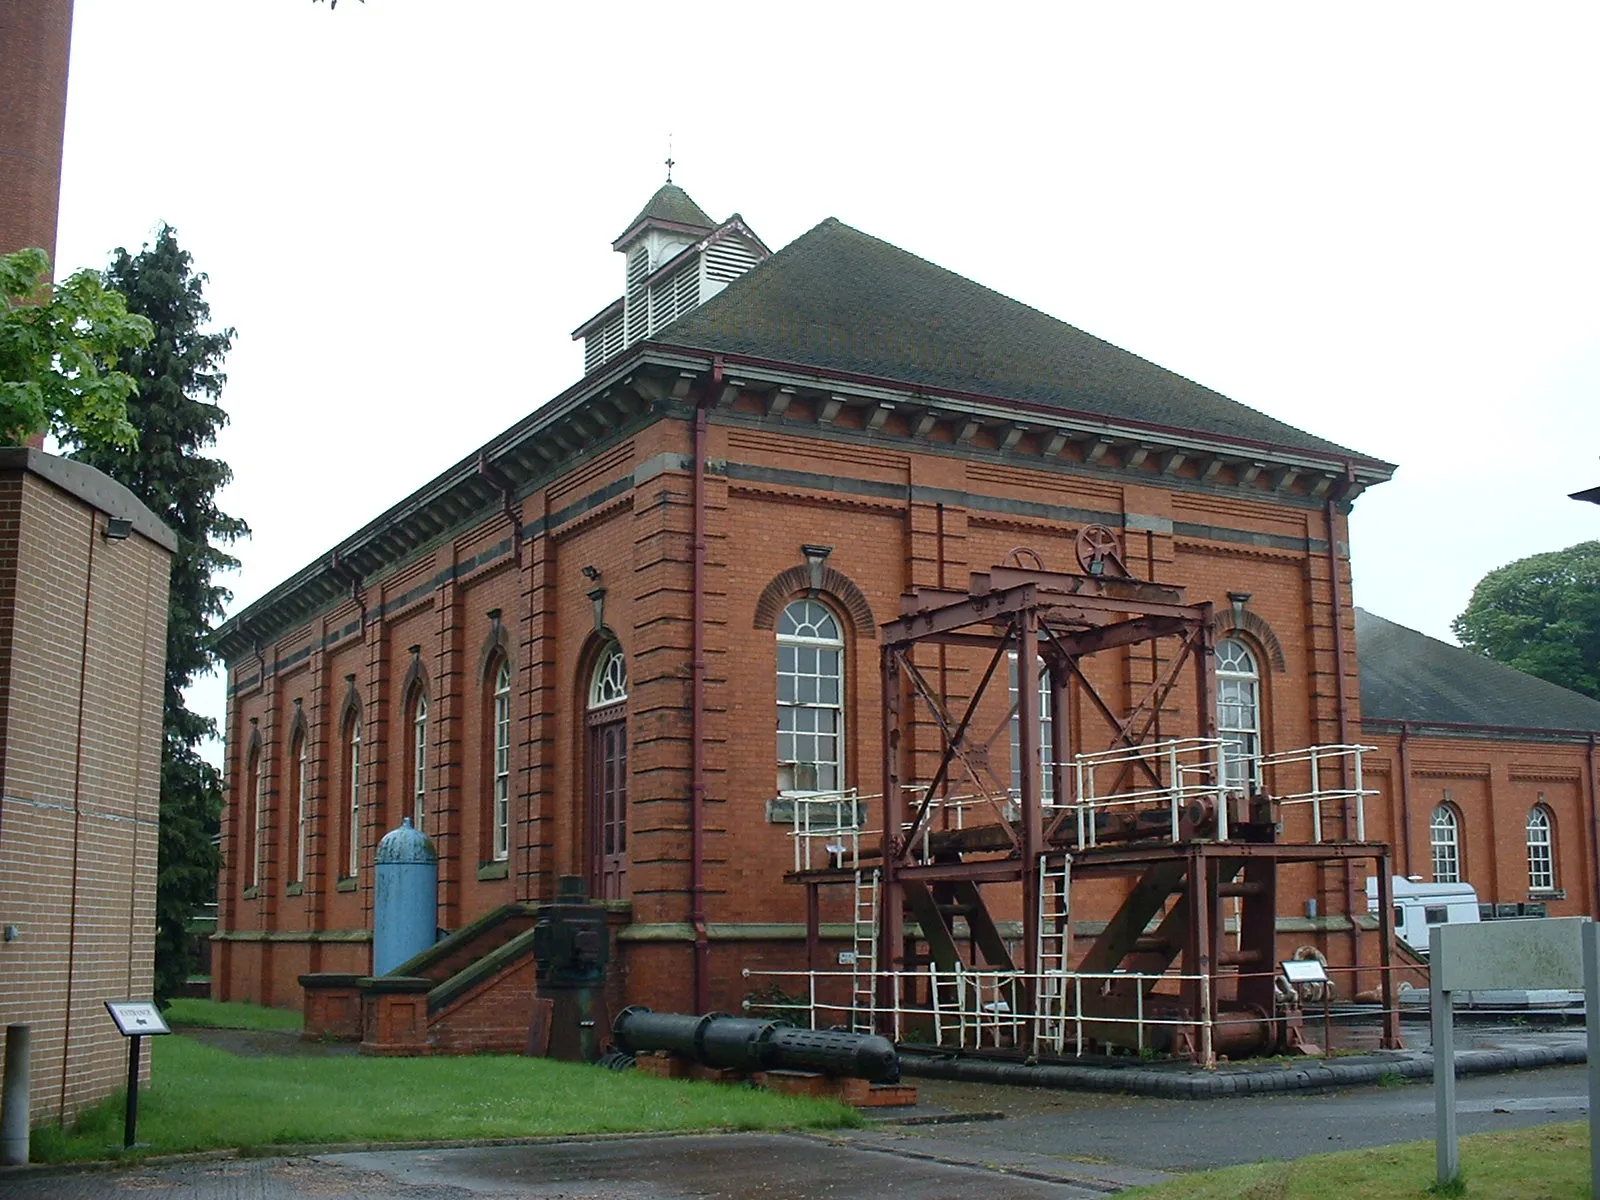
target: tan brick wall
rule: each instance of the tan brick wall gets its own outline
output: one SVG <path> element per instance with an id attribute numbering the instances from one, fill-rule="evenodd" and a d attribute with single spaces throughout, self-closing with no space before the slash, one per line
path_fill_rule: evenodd
<path id="1" fill-rule="evenodd" d="M 155 884 L 163 682 L 169 558 L 165 550 L 137 534 L 117 542 L 103 538 L 104 516 L 34 474 L 10 471 L 0 478 L 0 654 L 3 660 L 4 786 L 0 801 L 0 923 L 18 926 L 19 940 L 0 944 L 0 1024 L 23 1022 L 33 1025 L 33 1114 L 35 1121 L 69 1116 L 124 1083 L 125 1045 L 102 1006 L 107 999 L 149 998 L 152 986 Z"/>

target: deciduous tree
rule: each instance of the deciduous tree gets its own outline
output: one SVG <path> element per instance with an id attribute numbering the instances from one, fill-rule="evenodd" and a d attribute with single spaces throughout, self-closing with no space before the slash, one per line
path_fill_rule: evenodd
<path id="1" fill-rule="evenodd" d="M 53 286 L 48 286 L 49 259 L 42 249 L 27 249 L 0 256 L 0 442 L 16 446 L 47 431 L 65 442 L 105 448 L 131 446 L 136 435 L 126 416 L 126 402 L 135 384 L 125 371 L 116 369 L 117 356 L 147 344 L 152 336 L 150 321 L 128 312 L 120 295 L 106 286 L 95 272 L 81 271 Z"/>
<path id="2" fill-rule="evenodd" d="M 1585 695 L 1600 698 L 1600 541 L 1588 541 L 1560 551 L 1533 555 L 1489 572 L 1476 586 L 1466 609 L 1452 625 L 1462 645 L 1497 661 Z"/>
<path id="3" fill-rule="evenodd" d="M 246 523 L 219 510 L 216 493 L 232 479 L 227 464 L 204 454 L 229 418 L 218 404 L 226 379 L 220 368 L 235 336 L 232 328 L 212 329 L 203 287 L 208 277 L 195 271 L 171 226 L 162 225 L 153 243 L 134 255 L 119 247 L 104 275 L 104 284 L 126 296 L 128 310 L 151 321 L 155 335 L 146 347 L 122 351 L 117 365 L 135 382 L 126 415 L 139 436 L 136 448 L 125 452 L 84 444 L 74 454 L 124 484 L 176 532 L 179 546 L 172 565 L 167 646 L 157 894 L 156 994 L 162 1000 L 176 994 L 194 965 L 187 928 L 194 911 L 214 895 L 219 860 L 213 840 L 223 795 L 220 772 L 200 755 L 202 740 L 215 734 L 215 722 L 188 709 L 182 692 L 215 661 L 209 634 L 231 594 L 213 578 L 238 563 L 223 547 L 248 534 Z"/>

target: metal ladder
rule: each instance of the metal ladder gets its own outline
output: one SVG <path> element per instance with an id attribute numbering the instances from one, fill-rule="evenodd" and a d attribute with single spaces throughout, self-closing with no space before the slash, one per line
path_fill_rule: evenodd
<path id="1" fill-rule="evenodd" d="M 879 872 L 875 869 L 868 874 L 858 868 L 855 873 L 852 978 L 851 1029 L 857 1032 L 872 1032 L 876 1003 L 878 943 Z"/>
<path id="2" fill-rule="evenodd" d="M 1041 1017 L 1035 1028 L 1035 1054 L 1045 1045 L 1059 1053 L 1063 1048 L 1066 1028 L 1067 968 L 1071 946 L 1070 901 L 1072 856 L 1064 853 L 1059 866 L 1052 869 L 1049 856 L 1039 858 L 1039 891 L 1038 934 L 1040 981 L 1038 1011 Z"/>

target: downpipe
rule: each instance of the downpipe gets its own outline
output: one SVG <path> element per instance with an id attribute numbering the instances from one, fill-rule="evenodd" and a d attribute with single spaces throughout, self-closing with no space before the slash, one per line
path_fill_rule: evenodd
<path id="1" fill-rule="evenodd" d="M 709 940 L 705 916 L 704 831 L 705 773 L 704 753 L 705 647 L 704 643 L 706 538 L 705 477 L 708 406 L 713 403 L 723 384 L 723 363 L 720 357 L 713 357 L 710 386 L 696 401 L 692 441 L 692 568 L 691 723 L 691 892 L 689 920 L 693 936 L 693 991 L 696 1011 L 704 1013 L 710 1010 Z"/>

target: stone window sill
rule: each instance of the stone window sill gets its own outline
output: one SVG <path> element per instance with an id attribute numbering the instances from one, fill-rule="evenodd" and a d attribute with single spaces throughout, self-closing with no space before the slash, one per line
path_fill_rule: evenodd
<path id="1" fill-rule="evenodd" d="M 357 879 L 354 877 L 341 877 L 336 882 L 336 891 L 341 892 L 354 892 L 357 888 Z"/>
<path id="2" fill-rule="evenodd" d="M 508 860 L 497 860 L 482 863 L 477 867 L 476 878 L 480 881 L 487 881 L 504 879 L 508 878 L 509 870 Z"/>
<path id="3" fill-rule="evenodd" d="M 286 885 L 285 892 L 285 896 L 299 896 L 304 894 L 304 884 L 301 882 L 292 882 Z"/>
<path id="4" fill-rule="evenodd" d="M 242 898 L 246 900 L 252 900 L 258 898 L 259 894 L 259 887 L 252 885 L 245 888 L 242 894 Z"/>

